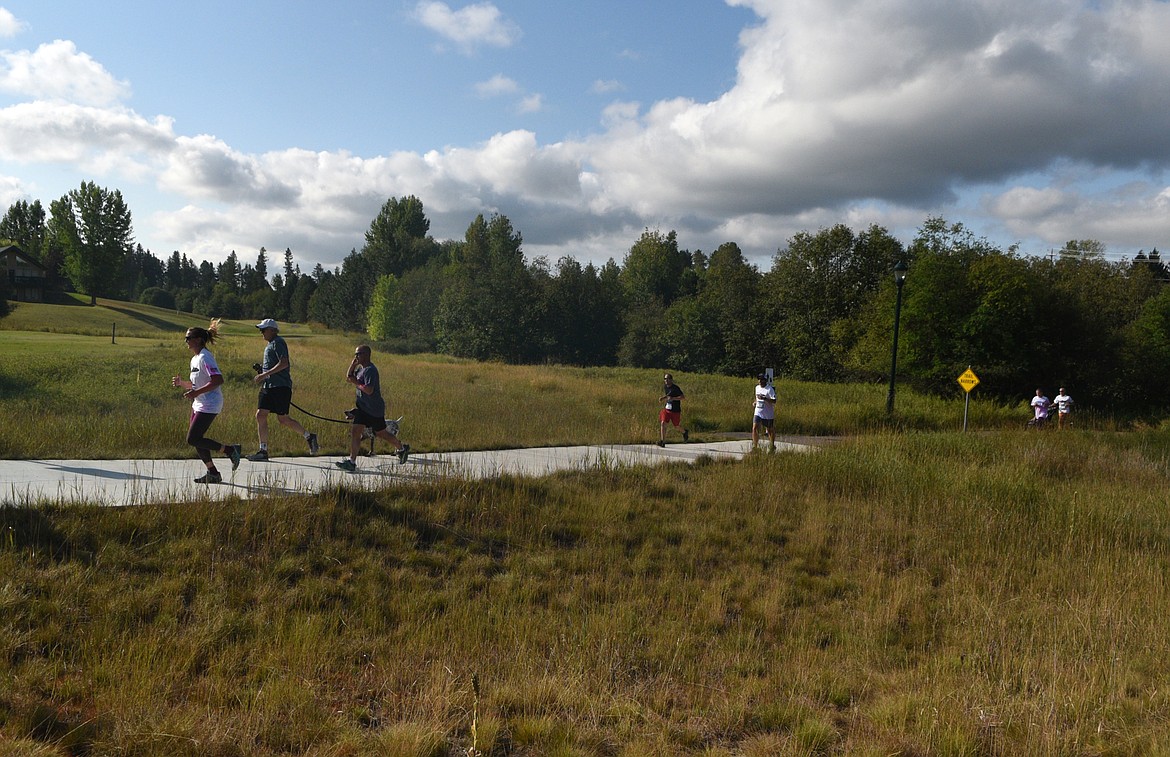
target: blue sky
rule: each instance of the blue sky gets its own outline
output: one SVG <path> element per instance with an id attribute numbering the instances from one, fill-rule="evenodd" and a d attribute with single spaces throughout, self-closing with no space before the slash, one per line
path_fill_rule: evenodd
<path id="1" fill-rule="evenodd" d="M 0 211 L 19 199 L 50 202 L 86 180 L 123 191 L 134 215 L 136 240 L 162 258 L 177 249 L 198 260 L 291 248 L 302 268 L 335 265 L 354 247 L 388 196 L 420 196 L 437 238 L 460 238 L 477 213 L 503 213 L 523 233 L 527 254 L 619 262 L 644 228 L 675 229 L 684 248 L 709 250 L 734 240 L 763 268 L 794 233 L 844 222 L 858 230 L 878 222 L 906 241 L 929 215 L 943 215 L 1002 245 L 1039 255 L 1072 239 L 1101 239 L 1113 257 L 1170 245 L 1170 44 L 1170 4 L 1164 1 L 938 0 L 738 0 L 558 3 L 532 0 L 341 2 L 59 2 L 0 0 Z"/>

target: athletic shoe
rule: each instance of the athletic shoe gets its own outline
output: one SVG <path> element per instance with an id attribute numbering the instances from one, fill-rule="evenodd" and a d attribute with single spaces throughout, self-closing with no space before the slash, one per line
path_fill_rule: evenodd
<path id="1" fill-rule="evenodd" d="M 665 447 L 666 446 L 664 440 L 660 440 L 656 442 L 657 446 L 661 447 Z"/>
<path id="2" fill-rule="evenodd" d="M 222 476 L 217 472 L 208 471 L 205 475 L 195 479 L 193 482 L 207 484 L 218 484 L 222 482 Z"/>
<path id="3" fill-rule="evenodd" d="M 255 453 L 247 456 L 246 459 L 252 462 L 265 462 L 269 461 L 268 451 L 264 450 L 260 450 Z"/>
<path id="4" fill-rule="evenodd" d="M 689 432 L 688 430 L 684 428 L 682 434 L 683 441 L 686 442 L 689 440 Z"/>
<path id="5" fill-rule="evenodd" d="M 334 463 L 337 467 L 348 472 L 356 472 L 356 464 L 353 460 L 345 459 Z"/>
<path id="6" fill-rule="evenodd" d="M 396 454 L 399 460 L 400 464 L 406 464 L 408 456 L 410 452 L 410 445 L 404 445 Z"/>
<path id="7" fill-rule="evenodd" d="M 232 469 L 234 472 L 238 467 L 241 459 L 242 451 L 241 445 L 229 445 L 228 457 L 231 459 Z"/>
<path id="8" fill-rule="evenodd" d="M 316 456 L 319 451 L 319 446 L 317 434 L 311 433 L 307 439 L 309 450 L 311 455 Z"/>

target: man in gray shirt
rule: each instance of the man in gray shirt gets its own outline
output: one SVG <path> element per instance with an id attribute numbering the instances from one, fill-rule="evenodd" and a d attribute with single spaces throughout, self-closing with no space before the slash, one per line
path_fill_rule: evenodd
<path id="1" fill-rule="evenodd" d="M 298 422 L 289 416 L 292 392 L 289 353 L 285 340 L 278 334 L 279 328 L 277 322 L 272 319 L 265 319 L 256 325 L 267 343 L 263 355 L 263 363 L 253 365 L 257 372 L 253 382 L 260 385 L 256 416 L 260 451 L 246 457 L 249 461 L 257 462 L 268 461 L 268 414 L 275 413 L 280 424 L 300 434 L 308 444 L 310 454 L 316 455 L 318 451 L 317 435 L 309 432 Z"/>
<path id="2" fill-rule="evenodd" d="M 356 462 L 364 430 L 368 427 L 375 436 L 391 443 L 395 448 L 400 463 L 405 463 L 411 449 L 397 438 L 398 424 L 394 421 L 388 422 L 384 419 L 386 406 L 380 390 L 380 379 L 377 367 L 371 363 L 371 348 L 367 345 L 359 345 L 347 371 L 346 381 L 356 386 L 356 407 L 345 414 L 351 421 L 351 433 L 350 456 L 336 463 L 338 467 L 349 472 L 356 471 Z"/>

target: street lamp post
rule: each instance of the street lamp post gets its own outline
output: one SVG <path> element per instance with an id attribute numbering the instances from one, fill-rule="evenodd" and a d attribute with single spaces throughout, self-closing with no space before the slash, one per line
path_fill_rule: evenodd
<path id="1" fill-rule="evenodd" d="M 902 301 L 902 292 L 908 268 L 904 262 L 898 261 L 893 270 L 895 283 L 897 288 L 894 323 L 890 378 L 886 409 L 888 414 L 892 414 L 894 406 L 896 368 L 898 344 L 900 313 Z"/>

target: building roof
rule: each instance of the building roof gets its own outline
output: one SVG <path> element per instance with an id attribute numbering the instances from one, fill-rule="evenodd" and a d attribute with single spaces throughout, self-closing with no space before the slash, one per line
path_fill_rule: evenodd
<path id="1" fill-rule="evenodd" d="M 47 270 L 45 266 L 25 253 L 18 245 L 7 245 L 0 247 L 0 256 L 4 256 L 8 254 L 14 254 L 22 260 L 43 270 Z"/>

